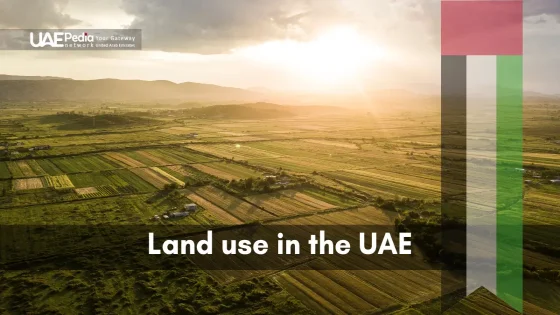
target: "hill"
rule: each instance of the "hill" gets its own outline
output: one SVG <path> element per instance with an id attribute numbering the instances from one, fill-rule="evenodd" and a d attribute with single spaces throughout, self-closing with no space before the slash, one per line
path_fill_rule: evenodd
<path id="1" fill-rule="evenodd" d="M 178 84 L 168 81 L 151 81 L 107 79 L 86 81 L 78 80 L 54 79 L 50 80 L 0 80 L 0 101 L 83 101 L 136 102 L 174 102 L 197 101 L 218 101 L 223 102 L 242 101 L 258 101 L 260 94 L 246 90 L 206 84 L 193 83 L 189 82 Z"/>
<path id="2" fill-rule="evenodd" d="M 102 114 L 93 116 L 84 115 L 72 113 L 62 113 L 60 114 L 45 116 L 41 118 L 41 123 L 57 125 L 57 129 L 62 130 L 72 130 L 95 129 L 106 129 L 114 127 L 126 127 L 151 125 L 157 123 L 157 121 L 148 118 L 131 115 Z"/>
<path id="3" fill-rule="evenodd" d="M 71 79 L 59 77 L 43 76 L 26 76 L 8 75 L 0 74 L 0 81 L 11 80 L 73 80 Z"/>
<path id="4" fill-rule="evenodd" d="M 339 113 L 345 110 L 341 108 L 328 106 L 289 106 L 267 103 L 249 103 L 247 104 L 217 105 L 204 107 L 194 108 L 185 111 L 186 115 L 191 117 L 213 119 L 267 119 L 284 118 L 297 116 L 312 115 L 335 113 Z"/>

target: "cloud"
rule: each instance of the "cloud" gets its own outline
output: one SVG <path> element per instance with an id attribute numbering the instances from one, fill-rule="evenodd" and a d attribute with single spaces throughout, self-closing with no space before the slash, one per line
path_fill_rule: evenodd
<path id="1" fill-rule="evenodd" d="M 123 0 L 122 8 L 128 14 L 135 17 L 129 28 L 142 28 L 145 47 L 159 50 L 210 54 L 227 52 L 236 47 L 258 43 L 263 41 L 290 38 L 306 39 L 311 37 L 332 24 L 353 22 L 344 9 L 340 0 L 226 0 Z"/>
<path id="2" fill-rule="evenodd" d="M 80 21 L 63 12 L 68 2 L 68 0 L 0 0 L 0 27 L 7 28 L 18 28 L 22 29 L 43 28 L 65 28 L 80 23 Z"/>
<path id="3" fill-rule="evenodd" d="M 554 0 L 524 0 L 524 15 L 527 17 L 542 15 L 549 15 L 554 16 L 558 19 L 560 19 L 560 1 Z"/>

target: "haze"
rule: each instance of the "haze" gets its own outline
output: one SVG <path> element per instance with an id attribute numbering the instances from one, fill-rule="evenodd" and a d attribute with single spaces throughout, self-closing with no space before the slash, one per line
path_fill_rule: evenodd
<path id="1" fill-rule="evenodd" d="M 84 79 L 108 78 L 210 83 L 225 86 L 264 90 L 360 93 L 365 90 L 395 88 L 425 93 L 438 93 L 440 79 L 439 22 L 439 0 L 378 0 L 283 0 L 279 1 L 207 0 L 203 1 L 189 0 L 127 0 L 117 1 L 53 0 L 33 1 L 1 0 L 0 5 L 0 28 L 139 28 L 143 30 L 144 51 L 120 51 L 106 52 L 84 51 L 59 52 L 1 51 L 0 73 L 15 75 L 54 76 Z M 527 0 L 525 4 L 525 86 L 528 90 L 557 95 L 558 80 L 556 74 L 560 72 L 560 23 L 560 6 L 553 1 Z"/>

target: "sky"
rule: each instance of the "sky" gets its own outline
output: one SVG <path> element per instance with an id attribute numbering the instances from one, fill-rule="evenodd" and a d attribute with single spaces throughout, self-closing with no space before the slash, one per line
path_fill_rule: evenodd
<path id="1" fill-rule="evenodd" d="M 439 89 L 440 73 L 440 0 L 94 0 L 0 0 L 0 28 L 75 28 L 94 29 L 137 28 L 143 31 L 143 51 L 0 51 L 0 70 L 1 74 L 55 76 L 83 79 L 113 78 L 207 83 L 244 88 L 257 88 L 281 91 L 359 91 L 365 89 L 404 89 L 420 92 L 434 92 Z M 560 0 L 524 0 L 524 69 L 526 90 L 560 95 Z"/>

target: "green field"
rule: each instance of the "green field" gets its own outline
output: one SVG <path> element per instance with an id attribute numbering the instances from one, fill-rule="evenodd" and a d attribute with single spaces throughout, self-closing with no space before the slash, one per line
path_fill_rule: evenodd
<path id="1" fill-rule="evenodd" d="M 427 222 L 440 220 L 441 164 L 458 162 L 441 160 L 440 112 L 435 111 L 403 112 L 374 115 L 354 111 L 266 120 L 194 117 L 188 106 L 164 104 L 109 104 L 117 109 L 107 109 L 107 104 L 48 102 L 42 105 L 1 103 L 6 119 L 0 119 L 0 141 L 18 142 L 19 154 L 0 155 L 0 225 L 73 225 L 100 226 L 143 224 L 162 226 L 166 229 L 194 227 L 204 230 L 216 225 L 243 227 L 247 224 L 288 225 L 303 236 L 313 225 L 373 225 L 393 228 L 397 219 L 414 215 Z M 316 314 L 388 314 L 431 315 L 439 308 L 441 272 L 426 269 L 423 253 L 414 258 L 415 270 L 359 270 L 357 257 L 351 254 L 342 259 L 334 257 L 301 261 L 285 259 L 285 269 L 272 271 L 250 270 L 252 262 L 241 256 L 234 262 L 248 270 L 202 270 L 207 261 L 192 259 L 193 268 L 188 270 L 178 268 L 153 271 L 60 270 L 47 272 L 7 271 L 0 273 L 0 313 L 13 314 Z M 550 108 L 536 105 L 527 109 L 524 140 L 525 194 L 524 200 L 525 244 L 524 260 L 526 276 L 525 300 L 526 314 L 557 314 L 560 283 L 555 271 L 560 270 L 557 235 L 546 227 L 560 225 L 559 208 L 560 185 L 550 182 L 560 176 L 560 145 L 557 133 L 560 125 L 545 114 Z M 448 314 L 515 314 L 483 290 L 457 304 Z M 195 203 L 199 209 L 188 217 L 163 219 L 164 214 L 180 211 L 186 203 Z M 68 239 L 67 245 L 80 250 L 89 248 L 78 240 Z M 52 149 L 26 152 L 21 148 L 49 144 Z M 45 240 L 35 240 L 36 247 L 51 255 Z M 87 114 L 56 114 L 68 111 L 82 111 Z M 451 272 L 443 276 L 453 282 L 456 276 Z M 93 115 L 100 119 L 98 127 L 93 127 Z"/>

